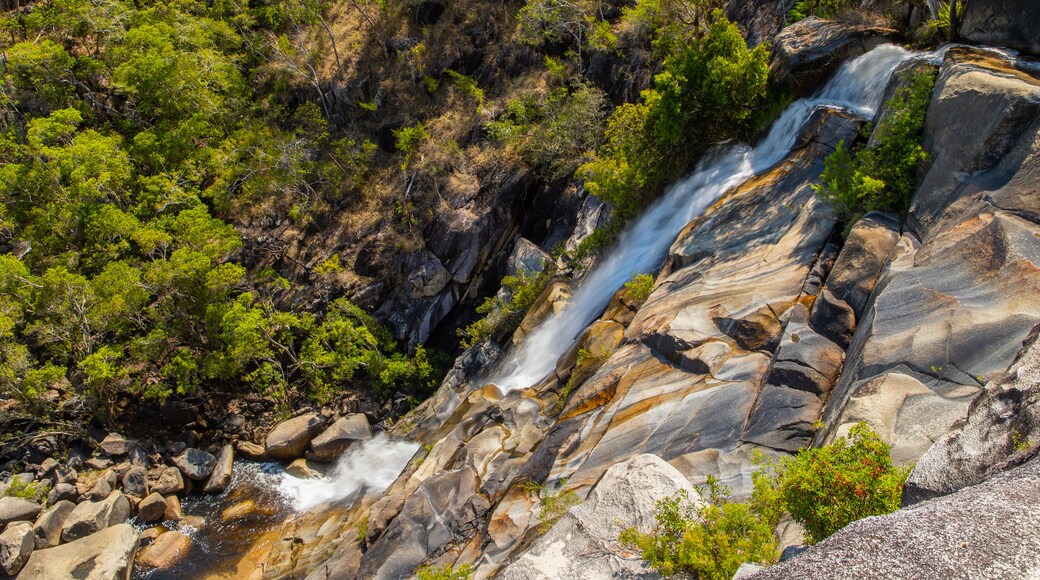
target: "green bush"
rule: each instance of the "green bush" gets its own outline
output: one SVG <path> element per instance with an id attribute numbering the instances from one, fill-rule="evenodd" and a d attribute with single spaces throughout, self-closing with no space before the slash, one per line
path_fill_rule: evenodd
<path id="1" fill-rule="evenodd" d="M 429 138 L 429 134 L 426 132 L 425 127 L 422 122 L 410 127 L 403 127 L 392 131 L 396 141 L 395 146 L 398 152 L 402 153 L 404 157 L 401 166 L 402 169 L 407 169 L 413 156 L 418 150 L 423 140 Z"/>
<path id="2" fill-rule="evenodd" d="M 548 491 L 543 484 L 527 481 L 521 484 L 522 490 L 539 498 L 539 512 L 540 532 L 545 533 L 572 507 L 580 503 L 580 498 L 573 490 L 561 491 L 567 483 L 567 479 L 560 481 L 556 491 Z"/>
<path id="3" fill-rule="evenodd" d="M 914 75 L 909 85 L 898 91 L 884 106 L 892 112 L 880 122 L 873 133 L 876 146 L 849 150 L 842 141 L 834 153 L 826 158 L 819 185 L 814 186 L 817 194 L 833 208 L 840 219 L 850 224 L 865 212 L 877 210 L 905 213 L 909 207 L 914 189 L 917 166 L 928 157 L 921 145 L 921 135 L 935 77 L 933 72 L 921 72 Z"/>
<path id="4" fill-rule="evenodd" d="M 817 543 L 852 522 L 869 516 L 887 514 L 900 508 L 903 484 L 911 469 L 894 467 L 889 454 L 891 448 L 866 423 L 857 423 L 850 431 L 848 437 L 840 437 L 831 444 L 823 447 L 803 450 L 794 458 L 785 458 L 768 466 L 771 471 L 770 480 L 787 511 L 806 528 L 806 540 L 811 544 Z"/>
<path id="5" fill-rule="evenodd" d="M 605 141 L 592 161 L 578 169 L 589 192 L 612 204 L 619 221 L 624 222 L 633 217 L 687 167 L 692 160 L 713 142 L 741 135 L 749 129 L 754 119 L 754 110 L 763 103 L 767 93 L 768 75 L 768 49 L 764 44 L 750 51 L 736 25 L 727 21 L 720 10 L 712 13 L 706 34 L 687 40 L 681 49 L 665 61 L 662 72 L 655 77 L 653 88 L 643 92 L 641 103 L 629 103 L 616 108 L 608 120 Z"/>
<path id="6" fill-rule="evenodd" d="M 847 11 L 854 7 L 854 3 L 850 0 L 798 0 L 787 14 L 787 22 L 792 23 L 797 22 L 811 15 L 817 16 L 821 18 L 830 19 L 837 18 Z"/>
<path id="7" fill-rule="evenodd" d="M 549 274 L 547 269 L 538 273 L 530 274 L 521 269 L 516 276 L 507 276 L 502 279 L 502 286 L 507 290 L 505 297 L 497 294 L 486 299 L 476 311 L 484 316 L 458 332 L 461 338 L 461 347 L 469 348 L 492 336 L 499 335 L 509 335 L 518 328 L 525 314 L 545 288 L 549 279 Z"/>
<path id="8" fill-rule="evenodd" d="M 418 580 L 468 580 L 472 577 L 473 571 L 471 565 L 464 565 L 455 570 L 451 564 L 449 564 L 439 567 L 428 565 L 421 566 L 417 571 L 417 576 Z"/>
<path id="9" fill-rule="evenodd" d="M 654 277 L 650 274 L 635 274 L 629 281 L 625 283 L 624 288 L 632 299 L 639 302 L 644 302 L 649 296 L 653 289 L 654 283 Z"/>
<path id="10" fill-rule="evenodd" d="M 657 571 L 666 576 L 683 573 L 699 579 L 729 580 L 743 562 L 773 563 L 779 556 L 773 530 L 781 518 L 764 478 L 757 478 L 755 494 L 750 502 L 735 502 L 730 500 L 730 491 L 713 477 L 709 477 L 705 485 L 701 489 L 703 502 L 698 506 L 693 503 L 685 492 L 657 502 L 656 527 L 652 533 L 644 534 L 633 528 L 624 531 L 619 539 L 623 543 L 640 550 L 643 558 Z"/>

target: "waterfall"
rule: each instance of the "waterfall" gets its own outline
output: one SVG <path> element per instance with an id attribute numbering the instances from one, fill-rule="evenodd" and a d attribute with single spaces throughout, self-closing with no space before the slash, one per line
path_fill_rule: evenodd
<path id="1" fill-rule="evenodd" d="M 420 445 L 411 442 L 390 440 L 385 434 L 380 434 L 372 439 L 354 445 L 340 458 L 328 476 L 320 479 L 301 479 L 283 473 L 278 487 L 281 495 L 287 499 L 294 509 L 304 511 L 325 503 L 332 503 L 351 499 L 362 490 L 381 492 L 397 479 Z"/>
<path id="2" fill-rule="evenodd" d="M 897 66 L 911 58 L 941 59 L 942 51 L 919 56 L 895 45 L 883 45 L 843 65 L 831 80 L 814 97 L 801 99 L 791 104 L 774 123 L 767 137 L 754 148 L 744 145 L 732 145 L 705 157 L 690 175 L 671 185 L 663 197 L 641 215 L 621 236 L 611 254 L 599 263 L 581 282 L 565 311 L 546 320 L 533 332 L 490 380 L 503 392 L 530 387 L 546 377 L 555 367 L 557 361 L 584 329 L 598 317 L 614 295 L 635 273 L 651 273 L 658 269 L 669 247 L 685 226 L 731 188 L 770 168 L 785 158 L 793 146 L 801 128 L 817 106 L 834 106 L 846 108 L 866 118 L 872 118 L 881 104 L 884 89 Z"/>

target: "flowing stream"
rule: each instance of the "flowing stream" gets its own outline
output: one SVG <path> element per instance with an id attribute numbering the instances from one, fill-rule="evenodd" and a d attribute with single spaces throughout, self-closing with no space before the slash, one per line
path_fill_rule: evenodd
<path id="1" fill-rule="evenodd" d="M 814 97 L 801 99 L 791 104 L 774 123 L 767 137 L 754 148 L 743 145 L 729 146 L 702 160 L 691 174 L 672 185 L 663 197 L 645 212 L 624 232 L 610 255 L 598 264 L 581 282 L 565 310 L 542 323 L 489 380 L 503 392 L 530 387 L 546 377 L 555 367 L 557 361 L 583 330 L 599 316 L 614 295 L 635 273 L 652 273 L 658 269 L 669 247 L 684 227 L 731 188 L 770 168 L 785 158 L 794 144 L 802 127 L 816 108 L 829 106 L 846 108 L 865 118 L 872 118 L 881 104 L 884 90 L 892 73 L 902 63 L 912 58 L 940 59 L 944 51 L 922 54 L 914 53 L 893 45 L 883 45 L 843 65 L 835 75 Z"/>

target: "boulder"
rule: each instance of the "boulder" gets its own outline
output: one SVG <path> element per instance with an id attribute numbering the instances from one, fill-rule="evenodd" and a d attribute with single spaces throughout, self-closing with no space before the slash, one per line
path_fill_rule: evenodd
<path id="1" fill-rule="evenodd" d="M 163 515 L 164 519 L 172 521 L 178 521 L 183 518 L 183 514 L 179 499 L 176 495 L 171 495 L 164 498 L 166 505 L 165 510 Z"/>
<path id="2" fill-rule="evenodd" d="M 12 522 L 19 521 L 34 521 L 40 513 L 42 509 L 41 504 L 21 498 L 9 496 L 0 498 L 0 528 Z"/>
<path id="3" fill-rule="evenodd" d="M 76 470 L 71 467 L 59 465 L 54 471 L 54 477 L 57 484 L 67 484 L 74 485 L 78 480 L 78 474 Z"/>
<path id="4" fill-rule="evenodd" d="M 84 578 L 92 580 L 112 580 L 128 578 L 137 548 L 138 533 L 130 524 L 118 524 L 81 539 L 49 549 L 34 551 L 18 577 L 21 580 L 51 580 L 61 578 Z"/>
<path id="5" fill-rule="evenodd" d="M 266 451 L 263 446 L 247 441 L 241 440 L 236 443 L 237 450 L 242 457 L 249 460 L 258 461 L 263 461 L 267 459 Z"/>
<path id="6" fill-rule="evenodd" d="M 112 493 L 114 486 L 112 486 L 107 477 L 99 477 L 98 479 L 91 488 L 85 495 L 85 499 L 88 501 L 100 501 L 108 497 Z"/>
<path id="7" fill-rule="evenodd" d="M 125 494 L 135 497 L 139 499 L 145 497 L 148 493 L 147 471 L 144 467 L 136 466 L 128 470 L 122 478 L 122 489 Z"/>
<path id="8" fill-rule="evenodd" d="M 770 74 L 778 85 L 800 96 L 809 96 L 832 75 L 845 62 L 897 37 L 899 33 L 893 29 L 868 25 L 855 25 L 809 17 L 783 29 L 775 38 L 770 61 Z"/>
<path id="9" fill-rule="evenodd" d="M 141 532 L 139 538 L 139 543 L 141 547 L 153 541 L 160 535 L 167 531 L 161 526 L 156 526 L 154 527 L 148 528 Z"/>
<path id="10" fill-rule="evenodd" d="M 172 458 L 171 461 L 181 472 L 185 476 L 194 481 L 202 481 L 208 478 L 214 470 L 217 460 L 214 456 L 204 451 L 194 448 L 187 448 L 180 454 Z"/>
<path id="11" fill-rule="evenodd" d="M 1040 12 L 1034 0 L 971 0 L 964 3 L 965 7 L 960 32 L 961 36 L 976 43 L 989 45 L 1004 46 L 1035 54 L 1040 54 Z"/>
<path id="12" fill-rule="evenodd" d="M 226 522 L 241 519 L 257 511 L 256 503 L 252 500 L 246 499 L 226 508 L 221 513 L 221 519 Z"/>
<path id="13" fill-rule="evenodd" d="M 114 462 L 110 459 L 101 457 L 94 457 L 87 459 L 84 463 L 85 467 L 90 470 L 97 471 L 106 469 L 112 466 Z"/>
<path id="14" fill-rule="evenodd" d="M 51 475 L 54 470 L 58 467 L 58 463 L 54 458 L 48 457 L 42 461 L 39 466 L 38 472 L 41 477 L 45 477 Z"/>
<path id="15" fill-rule="evenodd" d="M 128 454 L 131 448 L 136 443 L 131 440 L 126 439 L 121 435 L 114 433 L 110 433 L 100 442 L 99 446 L 103 454 L 110 457 L 121 457 Z"/>
<path id="16" fill-rule="evenodd" d="M 334 461 L 355 442 L 371 439 L 372 434 L 367 417 L 361 413 L 344 416 L 337 420 L 318 436 L 311 441 L 311 446 L 314 461 L 328 463 Z"/>
<path id="17" fill-rule="evenodd" d="M 66 520 L 75 508 L 75 504 L 71 501 L 61 500 L 42 513 L 33 526 L 35 539 L 34 543 L 36 549 L 42 549 L 54 547 L 60 543 L 62 531 Z"/>
<path id="18" fill-rule="evenodd" d="M 165 513 L 167 506 L 166 502 L 163 496 L 158 493 L 154 492 L 142 499 L 138 507 L 138 517 L 142 520 L 149 523 L 154 522 L 161 521 Z"/>
<path id="19" fill-rule="evenodd" d="M 79 504 L 67 517 L 63 527 L 62 540 L 66 542 L 71 542 L 118 524 L 126 522 L 130 515 L 131 508 L 130 503 L 126 496 L 118 491 L 113 491 L 108 498 L 102 501 L 87 501 Z"/>
<path id="20" fill-rule="evenodd" d="M 179 494 L 185 490 L 185 483 L 181 471 L 176 467 L 170 466 L 163 469 L 157 480 L 151 487 L 152 491 L 159 493 L 162 495 Z"/>
<path id="21" fill-rule="evenodd" d="M 325 476 L 326 467 L 322 464 L 317 464 L 306 459 L 301 458 L 292 462 L 286 469 L 286 473 L 295 477 L 303 479 L 316 479 Z"/>
<path id="22" fill-rule="evenodd" d="M 303 414 L 277 424 L 267 437 L 265 442 L 266 456 L 271 459 L 284 460 L 291 460 L 301 457 L 309 444 L 321 431 L 324 425 L 324 420 L 321 415 L 312 412 Z"/>
<path id="23" fill-rule="evenodd" d="M 903 499 L 905 505 L 947 494 L 981 482 L 1028 457 L 1040 444 L 1040 343 L 1035 329 L 1025 349 L 1005 375 L 987 385 L 986 391 L 970 405 L 966 421 L 936 441 L 917 462 L 905 485 Z"/>
<path id="24" fill-rule="evenodd" d="M 0 535 L 0 572 L 9 576 L 17 575 L 24 566 L 34 549 L 34 543 L 33 524 L 19 521 L 10 523 Z"/>
<path id="25" fill-rule="evenodd" d="M 61 501 L 74 501 L 78 498 L 79 493 L 75 486 L 67 483 L 58 483 L 48 492 L 47 499 L 47 505 L 52 506 Z"/>
<path id="26" fill-rule="evenodd" d="M 497 577 L 504 580 L 607 579 L 637 576 L 646 571 L 641 560 L 624 556 L 617 539 L 623 530 L 633 526 L 646 534 L 655 527 L 656 502 L 685 491 L 693 502 L 700 501 L 697 491 L 678 470 L 657 456 L 644 453 L 608 469 L 584 502 L 570 509 L 546 534 L 539 538 L 520 556 L 501 569 Z"/>
<path id="27" fill-rule="evenodd" d="M 234 465 L 234 449 L 232 445 L 226 444 L 222 448 L 217 458 L 216 463 L 210 476 L 202 488 L 205 493 L 220 493 L 224 491 L 230 483 L 232 477 Z"/>
<path id="28" fill-rule="evenodd" d="M 541 272 L 550 261 L 550 256 L 536 244 L 520 236 L 516 241 L 512 252 L 506 264 L 506 274 L 510 276 L 516 276 L 522 271 L 529 274 L 534 273 Z"/>
<path id="29" fill-rule="evenodd" d="M 192 542 L 190 537 L 178 531 L 171 531 L 161 534 L 150 544 L 139 552 L 136 561 L 139 566 L 144 569 L 169 569 L 183 560 L 191 550 Z"/>
<path id="30" fill-rule="evenodd" d="M 1040 459 L 1032 459 L 1028 463 L 975 486 L 883 516 L 869 517 L 852 523 L 803 553 L 753 576 L 755 580 L 858 578 L 1033 578 L 1040 575 L 1040 505 L 1034 500 L 1040 492 Z"/>

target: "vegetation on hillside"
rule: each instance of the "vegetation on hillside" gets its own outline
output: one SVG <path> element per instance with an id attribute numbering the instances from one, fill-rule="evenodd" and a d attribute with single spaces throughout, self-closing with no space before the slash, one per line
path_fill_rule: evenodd
<path id="1" fill-rule="evenodd" d="M 729 579 L 743 562 L 772 563 L 779 557 L 774 530 L 784 514 L 788 513 L 806 529 L 806 542 L 817 543 L 850 523 L 868 516 L 885 514 L 899 509 L 903 485 L 910 469 L 893 467 L 889 446 L 864 422 L 853 426 L 846 437 L 839 437 L 830 445 L 802 450 L 797 455 L 776 460 L 761 459 L 762 468 L 753 475 L 754 490 L 747 503 L 730 500 L 728 490 L 711 477 L 702 488 L 702 501 L 695 503 L 685 494 L 657 502 L 656 529 L 648 535 L 631 528 L 622 534 L 621 541 L 640 550 L 643 558 L 656 570 L 665 575 L 688 573 L 694 578 Z"/>

